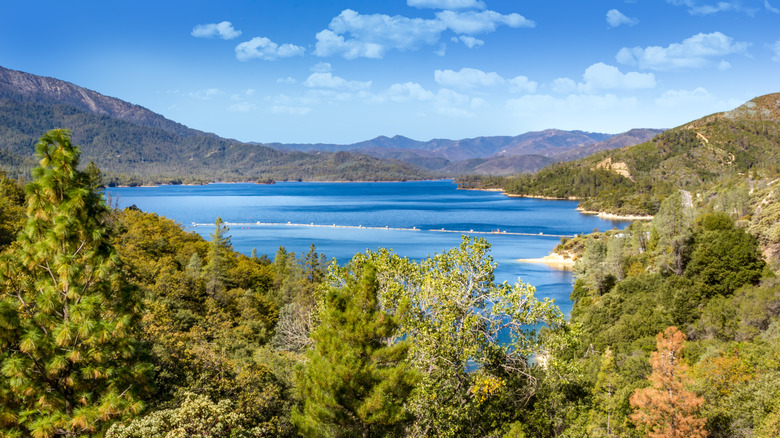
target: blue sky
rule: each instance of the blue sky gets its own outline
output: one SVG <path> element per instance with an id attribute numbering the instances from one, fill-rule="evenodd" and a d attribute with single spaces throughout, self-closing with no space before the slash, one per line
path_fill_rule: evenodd
<path id="1" fill-rule="evenodd" d="M 6 1 L 0 13 L 0 66 L 58 78 L 143 106 L 190 127 L 245 141 L 353 143 L 380 135 L 402 135 L 419 140 L 517 134 L 550 128 L 616 133 L 637 127 L 670 128 L 717 111 L 731 109 L 758 95 L 780 91 L 780 0 L 554 0 L 498 1 L 494 0 L 274 1 L 139 0 L 85 1 Z"/>

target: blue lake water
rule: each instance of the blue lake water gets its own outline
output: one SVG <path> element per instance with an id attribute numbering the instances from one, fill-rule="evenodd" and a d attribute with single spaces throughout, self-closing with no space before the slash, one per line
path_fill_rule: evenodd
<path id="1" fill-rule="evenodd" d="M 626 226 L 627 222 L 617 222 L 577 213 L 575 201 L 557 201 L 508 197 L 498 192 L 458 190 L 452 181 L 425 181 L 419 182 L 369 183 L 310 183 L 300 182 L 260 185 L 248 183 L 194 186 L 124 187 L 106 189 L 121 208 L 134 205 L 143 210 L 165 216 L 208 238 L 213 230 L 213 224 L 218 216 L 228 223 L 245 224 L 230 226 L 231 241 L 236 250 L 249 255 L 254 247 L 259 255 L 265 254 L 272 258 L 280 245 L 298 254 L 308 251 L 311 244 L 330 259 L 336 258 L 339 263 L 346 262 L 356 253 L 383 247 L 394 250 L 397 254 L 417 259 L 445 251 L 460 244 L 461 233 L 440 232 L 444 230 L 487 232 L 479 235 L 491 242 L 493 259 L 497 263 L 496 280 L 514 282 L 519 279 L 537 288 L 537 296 L 554 298 L 564 313 L 569 314 L 572 272 L 556 270 L 542 264 L 522 263 L 516 259 L 541 257 L 548 254 L 561 239 L 538 234 L 571 235 Z M 531 236 L 493 233 L 496 231 L 535 234 Z M 287 223 L 325 225 L 330 227 L 291 225 Z M 375 229 L 365 227 L 405 228 L 410 230 Z"/>

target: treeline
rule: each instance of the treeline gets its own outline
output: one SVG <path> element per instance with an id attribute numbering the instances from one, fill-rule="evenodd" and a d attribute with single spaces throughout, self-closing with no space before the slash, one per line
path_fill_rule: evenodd
<path id="1" fill-rule="evenodd" d="M 563 244 L 578 255 L 571 320 L 567 322 L 551 300 L 538 300 L 529 284 L 495 284 L 488 243 L 465 238 L 459 247 L 417 262 L 384 250 L 356 255 L 347 263 L 331 264 L 314 247 L 299 256 L 280 248 L 273 258 L 233 252 L 227 227 L 218 219 L 209 242 L 167 219 L 131 207 L 121 211 L 110 210 L 102 197 L 97 166 L 78 171 L 78 152 L 65 131 L 51 131 L 35 146 L 40 163 L 24 192 L 14 180 L 0 177 L 0 382 L 0 431 L 5 436 L 482 436 L 486 437 L 627 436 L 775 437 L 780 425 L 780 290 L 778 279 L 778 186 L 726 187 L 696 202 L 680 191 L 665 198 L 653 222 L 632 224 L 625 230 L 579 237 Z"/>

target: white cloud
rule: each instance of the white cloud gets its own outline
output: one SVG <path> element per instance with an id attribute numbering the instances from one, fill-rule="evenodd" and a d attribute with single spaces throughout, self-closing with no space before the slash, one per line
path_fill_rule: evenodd
<path id="1" fill-rule="evenodd" d="M 435 99 L 435 94 L 432 92 L 427 90 L 418 83 L 411 82 L 407 82 L 402 84 L 398 83 L 391 86 L 384 94 L 391 100 L 396 102 L 419 101 L 429 101 Z"/>
<path id="2" fill-rule="evenodd" d="M 717 99 L 704 88 L 699 87 L 693 90 L 669 90 L 664 93 L 658 98 L 655 101 L 658 106 L 664 108 L 677 108 L 682 106 L 695 105 L 701 105 L 712 106 Z"/>
<path id="3" fill-rule="evenodd" d="M 343 37 L 330 30 L 326 29 L 316 34 L 317 43 L 316 44 L 314 54 L 321 57 L 340 55 L 346 59 L 353 59 L 361 57 L 378 59 L 383 57 L 386 49 L 383 45 L 354 39 L 347 40 Z"/>
<path id="4" fill-rule="evenodd" d="M 495 31 L 501 25 L 512 27 L 535 27 L 533 22 L 516 13 L 505 15 L 492 11 L 475 11 L 459 12 L 448 10 L 436 12 L 436 19 L 410 18 L 398 15 L 392 16 L 381 14 L 362 14 L 348 8 L 331 20 L 327 29 L 321 31 L 316 34 L 317 41 L 314 54 L 321 57 L 341 56 L 348 60 L 362 57 L 379 59 L 389 50 L 415 50 L 424 45 L 434 45 L 440 42 L 441 34 L 448 29 L 461 36 Z M 473 38 L 460 39 L 465 44 L 470 47 L 481 45 L 483 41 Z"/>
<path id="5" fill-rule="evenodd" d="M 352 91 L 365 90 L 369 89 L 371 85 L 371 81 L 361 82 L 363 81 L 349 81 L 337 76 L 333 76 L 331 72 L 323 73 L 316 72 L 311 74 L 303 84 L 307 87 L 312 88 L 318 88 L 338 90 L 348 90 Z"/>
<path id="6" fill-rule="evenodd" d="M 227 93 L 219 89 L 215 88 L 208 88 L 210 89 L 200 90 L 193 92 L 188 93 L 188 96 L 196 99 L 203 100 L 209 100 L 215 97 L 223 96 Z"/>
<path id="7" fill-rule="evenodd" d="M 609 26 L 614 28 L 623 25 L 634 26 L 638 24 L 639 20 L 635 18 L 630 18 L 625 15 L 616 9 L 612 9 L 607 12 L 606 16 L 606 20 Z"/>
<path id="8" fill-rule="evenodd" d="M 245 61 L 253 59 L 272 60 L 279 58 L 283 58 L 303 55 L 305 48 L 291 44 L 284 44 L 280 45 L 264 37 L 256 37 L 248 41 L 238 44 L 235 48 L 236 58 L 241 61 Z"/>
<path id="9" fill-rule="evenodd" d="M 741 0 L 733 0 L 729 1 L 721 0 L 714 3 L 703 3 L 696 0 L 667 0 L 667 3 L 677 6 L 683 6 L 687 7 L 688 11 L 691 15 L 701 15 L 699 16 L 709 15 L 721 12 L 743 12 L 749 15 L 753 15 L 760 9 L 757 7 L 753 7 L 745 6 Z M 765 7 L 768 2 L 765 0 Z"/>
<path id="10" fill-rule="evenodd" d="M 320 62 L 311 67 L 310 66 L 310 71 L 318 73 L 327 73 L 332 71 L 332 66 L 330 63 L 324 62 Z"/>
<path id="11" fill-rule="evenodd" d="M 700 33 L 684 40 L 682 43 L 674 43 L 665 48 L 658 46 L 623 48 L 616 55 L 617 61 L 623 64 L 634 65 L 642 69 L 663 70 L 671 70 L 685 68 L 697 68 L 704 67 L 710 64 L 710 59 L 727 55 L 745 53 L 750 44 L 745 42 L 736 42 L 731 38 L 719 32 L 714 32 L 709 34 Z"/>
<path id="12" fill-rule="evenodd" d="M 460 41 L 469 48 L 472 48 L 484 45 L 484 41 L 470 36 L 464 35 L 460 35 L 459 37 L 453 37 L 452 40 L 456 42 Z"/>
<path id="13" fill-rule="evenodd" d="M 719 71 L 725 71 L 731 68 L 733 66 L 728 61 L 722 60 L 721 60 L 717 67 Z"/>
<path id="14" fill-rule="evenodd" d="M 442 9 L 464 9 L 468 8 L 483 9 L 486 7 L 484 2 L 477 0 L 407 0 L 407 5 L 411 7 L 421 8 Z"/>
<path id="15" fill-rule="evenodd" d="M 770 3 L 768 0 L 765 0 L 764 3 L 765 8 L 769 11 L 776 14 L 780 14 L 780 9 L 776 8 L 772 5 Z"/>
<path id="16" fill-rule="evenodd" d="M 275 105 L 270 108 L 272 113 L 280 114 L 299 115 L 305 115 L 311 112 L 312 109 L 310 107 L 294 106 L 279 105 Z"/>
<path id="17" fill-rule="evenodd" d="M 773 52 L 774 56 L 773 55 L 772 60 L 776 62 L 780 62 L 780 39 L 778 39 L 775 43 L 769 46 L 769 49 Z"/>
<path id="18" fill-rule="evenodd" d="M 437 83 L 443 86 L 461 89 L 467 89 L 477 87 L 489 87 L 504 84 L 504 80 L 501 76 L 494 72 L 486 72 L 472 68 L 463 68 L 458 72 L 451 70 L 436 70 L 434 73 L 434 78 Z"/>
<path id="19" fill-rule="evenodd" d="M 557 93 L 564 94 L 568 94 L 572 92 L 577 89 L 577 83 L 573 80 L 569 78 L 558 78 L 553 81 L 552 86 L 553 91 Z"/>
<path id="20" fill-rule="evenodd" d="M 527 19 L 521 15 L 516 13 L 505 15 L 490 10 L 478 12 L 473 11 L 461 12 L 446 10 L 435 13 L 438 20 L 446 25 L 447 28 L 458 34 L 466 34 L 470 35 L 495 31 L 498 26 L 503 24 L 510 27 L 517 28 L 523 27 L 527 28 L 531 28 L 535 27 L 535 22 Z"/>
<path id="21" fill-rule="evenodd" d="M 508 80 L 510 87 L 510 91 L 516 93 L 526 92 L 529 93 L 535 93 L 537 89 L 538 84 L 534 81 L 530 81 L 526 76 L 515 76 L 517 77 Z"/>
<path id="22" fill-rule="evenodd" d="M 235 30 L 230 22 L 226 21 L 225 22 L 197 25 L 192 29 L 191 36 L 202 38 L 213 38 L 218 37 L 227 40 L 233 39 L 241 35 L 241 31 Z"/>
<path id="23" fill-rule="evenodd" d="M 255 109 L 255 105 L 251 104 L 247 102 L 240 102 L 227 107 L 228 111 L 235 112 L 249 112 Z"/>
<path id="24" fill-rule="evenodd" d="M 296 84 L 297 82 L 297 80 L 291 77 L 288 77 L 284 78 L 278 78 L 276 81 L 277 83 L 282 84 L 289 85 Z"/>
<path id="25" fill-rule="evenodd" d="M 629 72 L 624 74 L 616 67 L 601 63 L 596 63 L 587 68 L 583 75 L 583 82 L 577 85 L 580 92 L 589 93 L 594 93 L 603 90 L 626 90 L 654 88 L 656 84 L 654 73 L 647 73 Z"/>
<path id="26" fill-rule="evenodd" d="M 462 90 L 478 88 L 484 88 L 508 85 L 511 92 L 535 92 L 538 84 L 524 76 L 518 76 L 507 80 L 495 72 L 485 72 L 481 70 L 472 68 L 463 68 L 459 71 L 449 70 L 436 70 L 434 73 L 434 78 L 437 83 L 442 86 Z"/>
<path id="27" fill-rule="evenodd" d="M 315 52 L 316 56 L 329 56 L 339 54 L 348 59 L 353 59 L 358 57 L 381 58 L 387 49 L 408 50 L 417 48 L 422 44 L 435 44 L 439 39 L 439 35 L 446 27 L 437 20 L 431 20 L 379 14 L 362 15 L 352 9 L 346 9 L 338 16 L 332 19 L 328 29 L 319 32 L 316 36 L 317 40 Z M 351 34 L 351 39 L 345 39 L 344 34 Z"/>

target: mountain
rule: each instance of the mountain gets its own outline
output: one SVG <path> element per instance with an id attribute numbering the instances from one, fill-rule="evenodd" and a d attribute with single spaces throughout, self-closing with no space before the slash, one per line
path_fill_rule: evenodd
<path id="1" fill-rule="evenodd" d="M 348 151 L 385 159 L 393 159 L 413 164 L 448 175 L 471 173 L 483 175 L 507 175 L 515 173 L 532 173 L 553 162 L 577 159 L 598 151 L 642 143 L 663 130 L 637 129 L 616 135 L 578 131 L 549 130 L 530 132 L 516 136 L 491 136 L 457 140 L 435 139 L 424 142 L 401 136 L 388 137 L 380 136 L 370 140 L 346 145 L 330 144 L 290 144 L 272 143 L 263 145 L 279 150 L 288 151 Z M 549 157 L 545 161 L 539 157 Z"/>
<path id="2" fill-rule="evenodd" d="M 286 152 L 260 145 L 244 143 L 189 128 L 146 109 L 61 80 L 33 75 L 0 67 L 0 164 L 14 175 L 24 174 L 33 164 L 34 145 L 44 132 L 56 128 L 67 128 L 73 132 L 72 141 L 82 147 L 82 163 L 95 162 L 111 182 L 132 184 L 161 182 L 238 181 L 261 179 L 286 180 L 399 180 L 431 178 L 432 174 L 420 167 L 407 163 L 348 153 L 316 153 Z"/>
<path id="3" fill-rule="evenodd" d="M 626 214 L 656 214 L 662 200 L 671 194 L 681 190 L 703 197 L 708 193 L 726 190 L 734 191 L 729 202 L 751 203 L 748 194 L 763 187 L 771 186 L 780 175 L 780 92 L 756 98 L 733 110 L 708 116 L 656 135 L 652 140 L 636 145 L 613 150 L 603 151 L 576 161 L 554 164 L 533 175 L 519 176 L 500 179 L 462 179 L 461 184 L 485 188 L 500 187 L 511 194 L 583 199 L 580 206 L 586 209 Z"/>
<path id="4" fill-rule="evenodd" d="M 611 137 L 611 134 L 592 133 L 580 131 L 567 131 L 550 129 L 545 131 L 531 132 L 516 136 L 491 136 L 457 140 L 443 139 L 435 139 L 424 142 L 401 136 L 388 137 L 380 136 L 373 139 L 348 145 L 326 144 L 290 144 L 272 143 L 263 145 L 280 150 L 311 151 L 359 151 L 363 153 L 382 153 L 386 155 L 407 154 L 412 150 L 419 154 L 428 153 L 452 162 L 477 158 L 486 158 L 496 156 L 523 155 L 536 155 L 553 156 L 559 153 L 599 142 Z"/>
<path id="5" fill-rule="evenodd" d="M 440 172 L 450 175 L 462 175 L 466 174 L 504 176 L 522 173 L 534 173 L 556 161 L 551 158 L 539 155 L 515 155 L 509 156 L 489 158 L 477 158 L 459 161 L 437 170 Z"/>
<path id="6" fill-rule="evenodd" d="M 600 151 L 605 150 L 617 149 L 642 143 L 650 140 L 657 135 L 665 131 L 661 129 L 633 129 L 626 132 L 610 137 L 607 139 L 599 142 L 563 152 L 554 157 L 559 161 L 570 161 L 586 157 Z"/>

